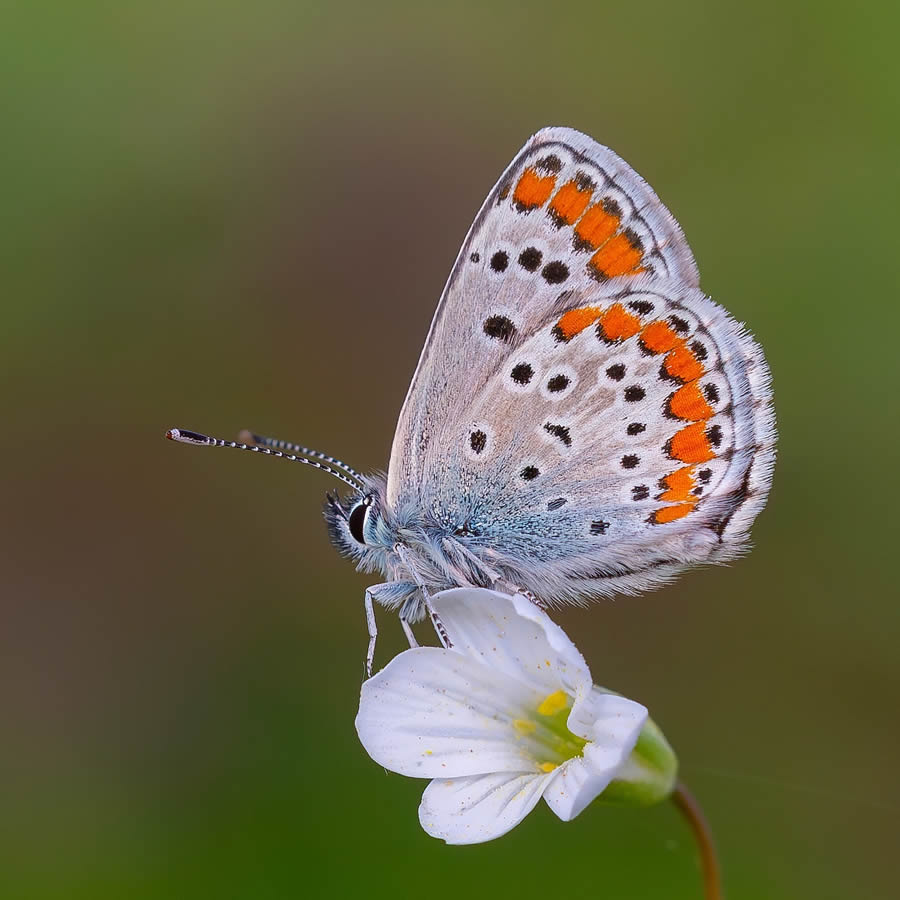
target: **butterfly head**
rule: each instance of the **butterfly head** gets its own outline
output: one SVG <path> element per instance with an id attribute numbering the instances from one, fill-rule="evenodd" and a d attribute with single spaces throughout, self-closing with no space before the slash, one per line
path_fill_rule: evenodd
<path id="1" fill-rule="evenodd" d="M 356 560 L 359 568 L 368 572 L 378 568 L 384 553 L 396 543 L 396 533 L 388 521 L 383 500 L 384 484 L 378 479 L 367 479 L 363 488 L 343 497 L 335 493 L 328 493 L 324 506 L 324 515 L 331 541 L 343 555 Z"/>

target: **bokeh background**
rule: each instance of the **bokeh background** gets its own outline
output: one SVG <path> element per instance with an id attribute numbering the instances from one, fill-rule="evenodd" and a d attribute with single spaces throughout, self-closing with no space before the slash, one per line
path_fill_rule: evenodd
<path id="1" fill-rule="evenodd" d="M 321 447 L 366 470 L 385 466 L 396 417 L 443 283 L 481 199 L 526 137 L 545 124 L 571 124 L 611 146 L 648 178 L 685 227 L 708 291 L 755 330 L 773 367 L 781 437 L 774 493 L 755 530 L 755 553 L 730 568 L 695 571 L 661 592 L 561 614 L 603 683 L 647 704 L 672 741 L 717 833 L 730 898 L 894 898 L 900 821 L 896 559 L 898 102 L 897 5 L 885 3 L 647 1 L 396 4 L 194 0 L 113 3 L 9 3 L 0 37 L 3 178 L 0 367 L 3 394 L 0 688 L 0 892 L 10 898 L 554 897 L 699 898 L 700 886 L 692 839 L 673 809 L 620 810 L 595 806 L 566 826 L 542 807 L 508 837 L 483 847 L 448 848 L 421 833 L 415 811 L 423 783 L 387 774 L 365 756 L 353 729 L 365 642 L 362 577 L 331 550 L 319 515 L 326 477 L 269 460 L 171 445 L 162 435 L 173 424 L 231 437 L 243 426 Z M 403 646 L 399 628 L 382 615 L 381 661 Z"/>

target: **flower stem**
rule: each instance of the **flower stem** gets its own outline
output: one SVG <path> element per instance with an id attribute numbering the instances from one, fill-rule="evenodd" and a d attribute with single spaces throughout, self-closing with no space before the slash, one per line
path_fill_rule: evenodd
<path id="1" fill-rule="evenodd" d="M 682 782 L 678 782 L 671 796 L 675 805 L 690 825 L 699 849 L 705 889 L 705 900 L 723 900 L 720 869 L 710 828 L 696 799 Z"/>

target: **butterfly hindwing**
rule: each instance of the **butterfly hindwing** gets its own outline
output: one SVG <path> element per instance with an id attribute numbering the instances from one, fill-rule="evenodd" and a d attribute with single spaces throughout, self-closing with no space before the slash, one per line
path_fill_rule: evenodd
<path id="1" fill-rule="evenodd" d="M 657 583 L 694 562 L 724 561 L 741 551 L 751 522 L 764 500 L 772 469 L 774 433 L 768 398 L 768 374 L 759 349 L 743 329 L 696 289 L 628 291 L 551 317 L 498 370 L 469 405 L 469 418 L 461 420 L 446 449 L 444 477 L 428 484 L 442 508 L 467 525 L 469 547 L 489 554 L 493 565 L 518 576 L 530 590 L 549 600 L 640 589 Z"/>

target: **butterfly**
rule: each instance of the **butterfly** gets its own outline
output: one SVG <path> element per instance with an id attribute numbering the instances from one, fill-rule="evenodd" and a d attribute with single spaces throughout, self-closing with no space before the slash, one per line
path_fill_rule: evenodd
<path id="1" fill-rule="evenodd" d="M 747 549 L 751 524 L 766 502 L 774 465 L 776 433 L 769 371 L 761 349 L 745 328 L 700 290 L 698 268 L 679 225 L 646 182 L 615 153 L 573 129 L 553 127 L 539 131 L 527 142 L 491 190 L 467 235 L 442 295 L 398 421 L 386 476 L 362 475 L 339 460 L 305 447 L 245 433 L 242 442 L 229 442 L 175 429 L 168 436 L 187 442 L 237 447 L 291 458 L 325 469 L 351 486 L 349 495 L 328 494 L 324 512 L 332 542 L 364 572 L 380 572 L 386 580 L 365 593 L 370 639 L 367 667 L 370 672 L 376 632 L 372 600 L 399 612 L 405 631 L 428 610 L 430 594 L 453 586 L 491 587 L 524 592 L 542 604 L 576 603 L 658 587 L 692 565 L 730 561 Z"/>

